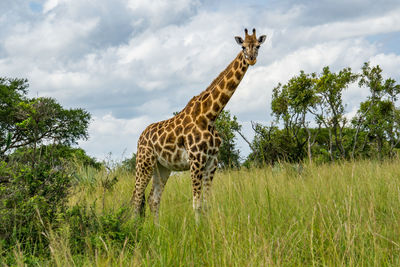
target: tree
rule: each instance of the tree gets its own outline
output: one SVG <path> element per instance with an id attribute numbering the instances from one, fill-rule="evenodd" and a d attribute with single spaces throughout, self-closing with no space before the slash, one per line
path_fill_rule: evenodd
<path id="1" fill-rule="evenodd" d="M 260 166 L 264 164 L 273 164 L 280 161 L 296 162 L 302 160 L 305 155 L 304 150 L 301 146 L 300 150 L 295 140 L 288 135 L 285 129 L 281 130 L 277 127 L 272 124 L 271 126 L 264 126 L 258 123 L 252 123 L 252 127 L 255 133 L 255 135 L 251 145 L 252 149 L 252 153 L 248 156 L 247 160 L 255 163 Z M 301 131 L 298 135 L 303 135 L 305 131 Z"/>
<path id="2" fill-rule="evenodd" d="M 2 108 L 0 114 L 0 157 L 2 157 L 14 149 L 21 147 L 30 146 L 36 147 L 46 142 L 50 142 L 67 145 L 76 144 L 79 139 L 87 139 L 88 135 L 87 129 L 91 117 L 89 113 L 82 109 L 65 109 L 52 98 L 42 97 L 29 99 L 26 97 L 28 84 L 26 80 L 1 78 L 0 81 L 0 92 L 1 96 L 0 105 Z"/>
<path id="3" fill-rule="evenodd" d="M 316 82 L 316 90 L 317 94 L 320 99 L 319 104 L 319 114 L 317 114 L 318 121 L 324 125 L 329 131 L 329 152 L 332 161 L 335 158 L 333 148 L 334 144 L 341 158 L 346 158 L 346 151 L 343 142 L 343 130 L 347 123 L 347 120 L 345 116 L 345 109 L 342 97 L 343 91 L 353 82 L 358 78 L 358 75 L 352 73 L 350 68 L 345 68 L 336 73 L 332 73 L 328 67 L 324 67 L 322 72 Z"/>
<path id="4" fill-rule="evenodd" d="M 310 130 L 309 123 L 307 120 L 307 115 L 312 113 L 312 111 L 315 107 L 318 101 L 315 90 L 315 73 L 309 74 L 305 74 L 304 71 L 300 71 L 300 74 L 290 79 L 287 84 L 283 85 L 279 84 L 273 89 L 272 104 L 271 102 L 272 112 L 278 121 L 282 118 L 287 135 L 295 140 L 299 151 L 301 151 L 307 141 L 307 152 L 310 163 L 312 160 L 312 154 L 311 149 L 315 141 L 315 135 L 312 135 Z M 306 129 L 307 137 L 305 141 L 301 134 L 300 135 L 302 129 Z"/>
<path id="5" fill-rule="evenodd" d="M 357 130 L 354 139 L 352 157 L 354 157 L 357 141 L 359 131 L 362 130 L 369 132 L 365 137 L 360 149 L 364 150 L 365 146 L 369 139 L 375 142 L 377 147 L 378 157 L 382 158 L 385 144 L 388 139 L 389 145 L 389 155 L 393 156 L 393 150 L 400 140 L 400 110 L 394 106 L 400 92 L 400 85 L 396 85 L 394 80 L 390 78 L 384 80 L 382 74 L 382 70 L 379 65 L 371 67 L 369 62 L 365 62 L 362 68 L 362 74 L 358 85 L 361 87 L 365 86 L 369 89 L 371 94 L 366 101 L 361 103 L 356 117 L 353 121 L 353 124 Z"/>
<path id="6" fill-rule="evenodd" d="M 239 159 L 240 159 L 239 151 L 236 147 L 236 141 L 235 131 L 237 132 L 241 130 L 241 125 L 237 121 L 236 115 L 232 117 L 229 111 L 223 110 L 219 115 L 215 122 L 215 127 L 219 134 L 222 139 L 222 143 L 219 149 L 218 161 L 221 168 L 226 168 L 239 167 L 240 165 Z"/>
<path id="7" fill-rule="evenodd" d="M 59 222 L 58 219 L 67 209 L 68 194 L 70 190 L 73 172 L 70 167 L 69 160 L 74 158 L 96 167 L 100 167 L 94 160 L 86 155 L 83 150 L 73 149 L 69 146 L 77 143 L 78 139 L 85 139 L 89 136 L 87 130 L 90 119 L 90 114 L 82 109 L 65 109 L 53 99 L 44 97 L 29 99 L 27 95 L 28 82 L 24 79 L 0 78 L 0 211 L 0 245 L 3 249 L 0 253 L 0 258 L 5 251 L 14 249 L 18 243 L 22 251 L 30 253 L 39 253 L 47 249 L 48 240 L 43 238 L 43 233 L 50 227 L 56 227 Z"/>

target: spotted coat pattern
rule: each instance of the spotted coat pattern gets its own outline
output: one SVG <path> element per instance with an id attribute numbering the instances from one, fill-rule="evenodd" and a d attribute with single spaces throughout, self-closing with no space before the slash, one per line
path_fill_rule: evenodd
<path id="1" fill-rule="evenodd" d="M 253 35 L 249 35 L 245 29 L 246 36 L 244 41 L 239 37 L 235 37 L 236 41 L 242 46 L 242 50 L 236 57 L 205 91 L 191 99 L 184 109 L 172 118 L 149 125 L 141 135 L 138 142 L 136 162 L 136 182 L 132 200 L 136 214 L 144 215 L 145 195 L 145 189 L 153 176 L 153 185 L 148 200 L 150 208 L 157 218 L 161 195 L 171 171 L 177 171 L 190 170 L 192 182 L 193 206 L 197 216 L 201 206 L 201 192 L 204 187 L 203 201 L 206 200 L 217 165 L 217 156 L 221 140 L 214 126 L 215 120 L 232 96 L 247 70 L 249 66 L 254 64 L 260 44 L 265 40 L 265 35 L 256 40 L 254 28 Z"/>

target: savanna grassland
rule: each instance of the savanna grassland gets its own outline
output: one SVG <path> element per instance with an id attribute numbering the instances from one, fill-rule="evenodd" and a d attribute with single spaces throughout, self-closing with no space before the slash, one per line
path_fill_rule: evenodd
<path id="1" fill-rule="evenodd" d="M 48 259 L 37 264 L 63 266 L 267 266 L 400 266 L 400 160 L 382 162 L 370 161 L 349 162 L 320 165 L 298 165 L 282 164 L 272 167 L 245 169 L 235 171 L 217 172 L 209 205 L 198 226 L 194 221 L 189 173 L 178 173 L 171 176 L 166 186 L 161 204 L 159 225 L 154 224 L 147 207 L 147 216 L 141 223 L 131 216 L 128 204 L 134 187 L 134 175 L 121 169 L 112 172 L 100 171 L 82 167 L 75 178 L 80 181 L 71 194 L 70 205 L 80 204 L 82 211 L 78 210 L 74 226 L 67 224 L 56 231 L 50 230 L 42 234 L 49 239 L 50 253 Z M 23 254 L 15 249 L 16 264 L 22 265 Z"/>

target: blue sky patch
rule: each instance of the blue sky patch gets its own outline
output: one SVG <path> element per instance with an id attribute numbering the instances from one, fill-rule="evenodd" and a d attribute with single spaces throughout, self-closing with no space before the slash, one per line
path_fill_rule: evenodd
<path id="1" fill-rule="evenodd" d="M 35 12 L 42 12 L 43 6 L 41 3 L 31 1 L 30 3 L 29 1 L 29 6 L 32 11 Z"/>

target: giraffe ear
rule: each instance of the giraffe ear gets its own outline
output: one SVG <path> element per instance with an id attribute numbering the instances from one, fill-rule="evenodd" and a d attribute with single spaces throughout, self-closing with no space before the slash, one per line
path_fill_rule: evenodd
<path id="1" fill-rule="evenodd" d="M 264 42 L 266 39 L 266 35 L 263 35 L 259 37 L 257 41 L 259 42 L 259 44 L 265 43 Z"/>
<path id="2" fill-rule="evenodd" d="M 237 44 L 242 45 L 244 41 L 243 40 L 241 37 L 237 36 L 235 36 L 235 41 L 236 39 Z"/>

